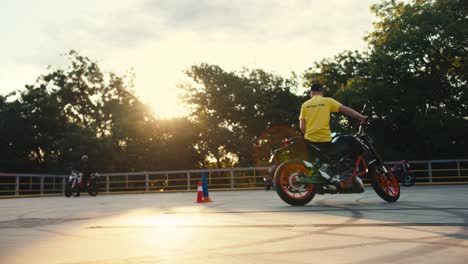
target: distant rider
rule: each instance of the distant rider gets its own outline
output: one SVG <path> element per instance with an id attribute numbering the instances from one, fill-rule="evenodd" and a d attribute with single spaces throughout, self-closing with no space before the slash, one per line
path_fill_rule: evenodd
<path id="1" fill-rule="evenodd" d="M 82 155 L 77 169 L 82 175 L 82 186 L 83 186 L 87 187 L 89 183 L 89 180 L 91 173 L 88 161 L 88 156 L 86 155 Z M 79 197 L 80 195 L 80 189 L 82 188 L 78 188 L 78 191 L 76 195 L 75 196 Z"/>

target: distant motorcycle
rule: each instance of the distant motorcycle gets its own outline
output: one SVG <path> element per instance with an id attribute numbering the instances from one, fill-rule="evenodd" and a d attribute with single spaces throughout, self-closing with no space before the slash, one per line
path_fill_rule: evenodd
<path id="1" fill-rule="evenodd" d="M 404 160 L 400 162 L 395 164 L 391 167 L 390 166 L 390 171 L 395 175 L 400 183 L 404 186 L 408 187 L 414 185 L 415 183 L 416 178 L 413 171 L 410 170 L 410 165 L 408 161 Z"/>
<path id="2" fill-rule="evenodd" d="M 273 188 L 274 190 L 273 180 L 271 176 L 269 175 L 265 176 L 263 178 L 265 190 L 269 191 L 270 190 Z"/>
<path id="3" fill-rule="evenodd" d="M 70 197 L 74 192 L 83 191 L 87 191 L 91 196 L 95 196 L 98 194 L 99 188 L 97 179 L 98 175 L 99 174 L 95 173 L 91 174 L 89 179 L 87 183 L 83 179 L 83 173 L 80 172 L 73 169 L 70 175 L 67 179 L 65 185 L 65 195 L 66 197 Z"/>

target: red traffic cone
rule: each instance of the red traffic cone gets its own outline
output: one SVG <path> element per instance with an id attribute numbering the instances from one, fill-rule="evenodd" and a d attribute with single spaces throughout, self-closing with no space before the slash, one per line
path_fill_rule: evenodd
<path id="1" fill-rule="evenodd" d="M 197 197 L 197 201 L 195 202 L 199 203 L 203 203 L 204 202 L 203 199 L 203 193 L 202 182 L 200 181 L 198 182 Z"/>

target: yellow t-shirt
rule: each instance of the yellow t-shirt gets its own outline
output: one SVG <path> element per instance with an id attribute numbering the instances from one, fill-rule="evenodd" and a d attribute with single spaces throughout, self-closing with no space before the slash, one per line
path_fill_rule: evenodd
<path id="1" fill-rule="evenodd" d="M 339 112 L 339 108 L 342 104 L 332 98 L 315 95 L 310 99 L 302 104 L 299 119 L 305 119 L 305 139 L 314 142 L 331 142 L 330 117 L 330 113 L 335 112 Z"/>

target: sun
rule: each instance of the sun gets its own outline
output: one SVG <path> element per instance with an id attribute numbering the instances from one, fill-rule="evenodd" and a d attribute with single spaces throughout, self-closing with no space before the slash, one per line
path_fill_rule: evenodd
<path id="1" fill-rule="evenodd" d="M 161 92 L 154 92 L 154 90 L 151 94 L 143 96 L 139 96 L 144 103 L 150 108 L 157 118 L 168 119 L 183 117 L 188 115 L 187 110 L 184 106 L 180 101 L 178 97 L 169 93 Z"/>
<path id="2" fill-rule="evenodd" d="M 151 76 L 148 74 L 137 76 L 135 90 L 141 101 L 148 105 L 158 118 L 168 119 L 173 118 L 186 116 L 188 115 L 188 111 L 186 107 L 180 99 L 182 91 L 177 88 L 177 84 L 173 79 L 179 79 L 161 70 L 157 76 Z"/>
<path id="3" fill-rule="evenodd" d="M 187 116 L 187 110 L 182 107 L 177 101 L 178 100 L 171 100 L 171 98 L 166 98 L 166 100 L 160 99 L 162 100 L 155 100 L 155 103 L 150 104 L 150 106 L 154 112 L 157 117 L 165 119 L 169 119 L 174 118 Z"/>
<path id="4" fill-rule="evenodd" d="M 188 115 L 188 111 L 177 95 L 163 91 L 153 91 L 151 94 L 144 96 L 143 100 L 151 109 L 154 113 L 156 117 L 164 119 L 169 119 L 174 118 L 183 117 Z"/>

